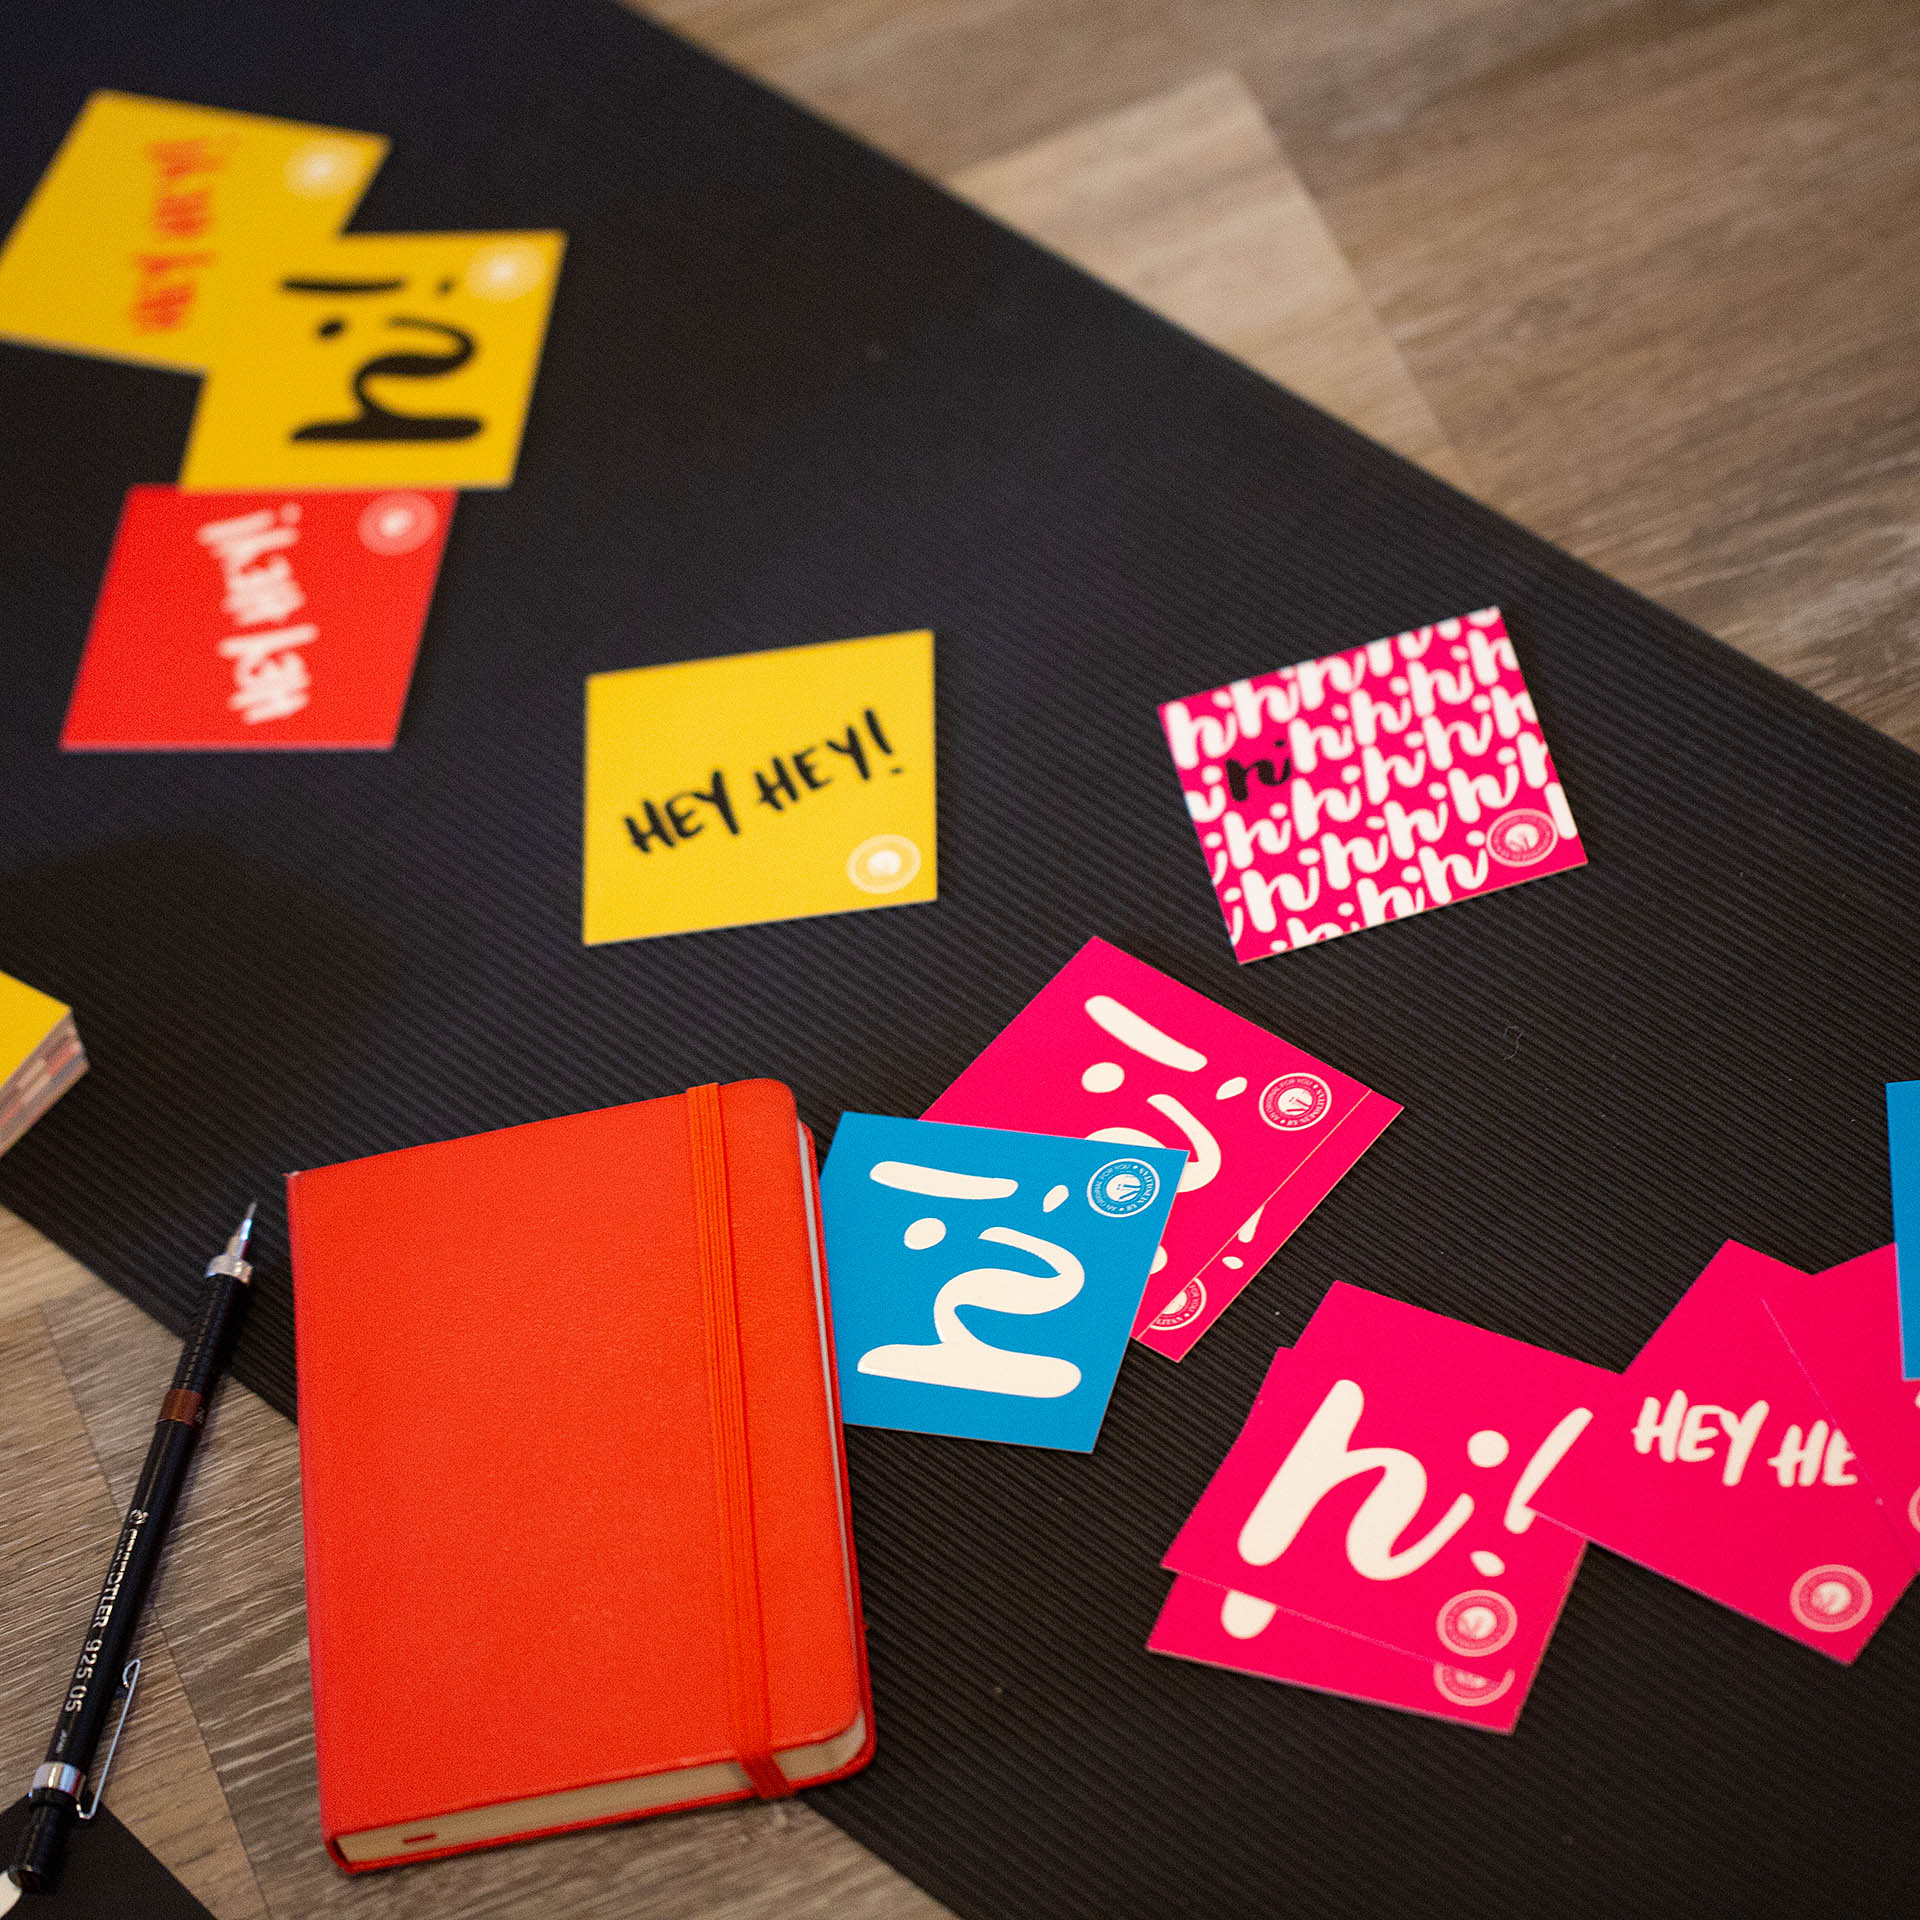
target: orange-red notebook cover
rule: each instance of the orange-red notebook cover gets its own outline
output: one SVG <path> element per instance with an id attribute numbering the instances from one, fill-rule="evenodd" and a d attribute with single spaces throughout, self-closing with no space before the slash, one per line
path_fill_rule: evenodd
<path id="1" fill-rule="evenodd" d="M 337 1862 L 354 1871 L 654 1812 L 821 1783 L 861 1767 L 873 1752 L 872 1714 L 850 1525 L 812 1147 L 785 1086 L 754 1080 L 375 1156 L 289 1177 L 310 1640 L 323 1834 Z"/>

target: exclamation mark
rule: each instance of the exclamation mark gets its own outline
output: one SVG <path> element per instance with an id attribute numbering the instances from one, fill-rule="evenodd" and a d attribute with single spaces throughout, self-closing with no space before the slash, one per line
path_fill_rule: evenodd
<path id="1" fill-rule="evenodd" d="M 895 753 L 876 713 L 872 708 L 864 709 L 864 718 L 868 732 L 882 753 L 891 759 L 895 759 Z M 904 770 L 896 761 L 888 770 L 897 775 Z"/>

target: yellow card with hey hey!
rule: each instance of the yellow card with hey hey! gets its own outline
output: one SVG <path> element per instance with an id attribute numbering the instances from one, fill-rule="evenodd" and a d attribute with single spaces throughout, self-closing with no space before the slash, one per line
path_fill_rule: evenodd
<path id="1" fill-rule="evenodd" d="M 382 137 L 102 90 L 90 96 L 0 252 L 0 337 L 47 347 L 186 370 L 211 367 L 225 278 L 233 265 L 263 247 L 331 237 L 348 218 L 389 149 Z"/>
<path id="2" fill-rule="evenodd" d="M 513 476 L 565 243 L 561 232 L 356 235 L 278 247 L 240 266 L 223 288 L 222 335 L 213 372 L 203 384 L 180 479 L 183 489 L 504 488 Z"/>
<path id="3" fill-rule="evenodd" d="M 918 631 L 598 674 L 588 679 L 583 939 L 590 944 L 928 901 L 937 898 L 932 632 Z"/>

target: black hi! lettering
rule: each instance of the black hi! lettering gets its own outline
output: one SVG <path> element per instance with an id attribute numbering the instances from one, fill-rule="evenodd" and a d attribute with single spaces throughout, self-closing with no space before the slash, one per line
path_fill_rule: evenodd
<path id="1" fill-rule="evenodd" d="M 470 414 L 409 414 L 392 409 L 367 391 L 369 380 L 429 380 L 445 377 L 467 364 L 479 349 L 475 337 L 463 328 L 441 321 L 407 314 L 387 314 L 373 323 L 435 336 L 437 351 L 377 353 L 361 362 L 348 383 L 360 411 L 352 417 L 311 422 L 292 431 L 291 440 L 311 442 L 451 442 L 467 440 L 484 430 L 484 419 Z M 405 279 L 359 280 L 285 278 L 280 284 L 284 293 L 324 297 L 330 302 L 387 295 L 406 290 Z M 328 341 L 350 332 L 350 321 L 333 313 L 316 326 L 317 337 Z M 438 289 L 444 295 L 452 286 L 448 281 Z"/>
<path id="2" fill-rule="evenodd" d="M 1260 760 L 1245 766 L 1229 758 L 1224 764 L 1227 782 L 1232 798 L 1237 802 L 1245 802 L 1249 793 L 1249 774 L 1257 775 L 1264 785 L 1271 787 L 1283 784 L 1291 773 L 1291 760 L 1283 760 L 1277 772 L 1271 760 Z"/>

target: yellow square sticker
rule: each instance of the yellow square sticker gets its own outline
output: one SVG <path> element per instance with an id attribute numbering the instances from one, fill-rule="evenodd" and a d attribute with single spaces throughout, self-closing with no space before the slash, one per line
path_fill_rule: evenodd
<path id="1" fill-rule="evenodd" d="M 188 370 L 208 368 L 222 280 L 230 267 L 263 245 L 330 237 L 349 217 L 389 148 L 383 137 L 104 91 L 89 98 L 0 253 L 0 335 L 26 343 Z"/>
<path id="2" fill-rule="evenodd" d="M 565 242 L 557 231 L 353 236 L 279 248 L 241 266 L 224 286 L 217 363 L 201 391 L 179 484 L 189 490 L 505 486 L 512 480 Z"/>
<path id="3" fill-rule="evenodd" d="M 0 1084 L 4 1082 L 28 1061 L 69 1011 L 65 1004 L 13 977 L 0 973 Z"/>
<path id="4" fill-rule="evenodd" d="M 937 898 L 932 633 L 925 630 L 595 675 L 588 679 L 583 939 L 588 944 L 928 901 Z"/>

